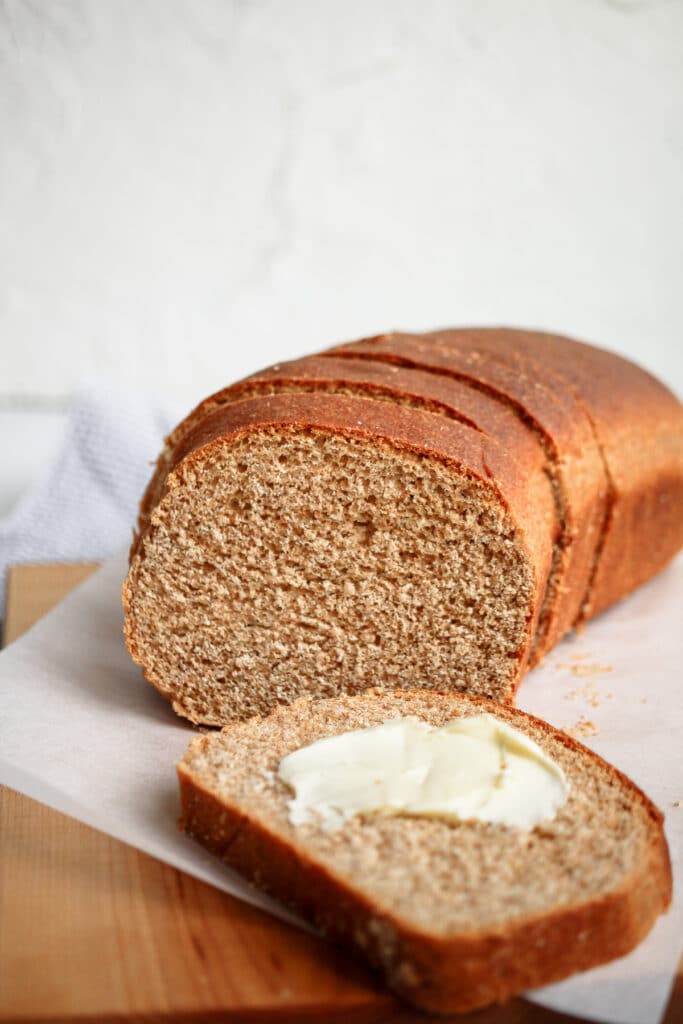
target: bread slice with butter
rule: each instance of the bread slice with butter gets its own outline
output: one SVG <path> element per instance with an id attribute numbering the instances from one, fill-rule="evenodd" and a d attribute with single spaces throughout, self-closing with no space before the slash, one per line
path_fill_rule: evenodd
<path id="1" fill-rule="evenodd" d="M 197 737 L 178 766 L 184 830 L 259 886 L 307 918 L 325 934 L 363 954 L 400 996 L 424 1010 L 445 1013 L 476 1009 L 626 954 L 644 937 L 671 900 L 671 871 L 660 811 L 627 778 L 571 738 L 523 712 L 481 699 L 428 691 L 371 691 L 362 695 L 314 701 L 303 699 L 268 716 L 230 725 L 221 732 Z"/>

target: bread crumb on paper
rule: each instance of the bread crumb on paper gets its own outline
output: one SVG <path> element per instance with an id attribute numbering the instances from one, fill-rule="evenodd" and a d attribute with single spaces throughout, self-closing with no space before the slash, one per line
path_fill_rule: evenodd
<path id="1" fill-rule="evenodd" d="M 580 738 L 593 737 L 598 735 L 599 731 L 594 722 L 581 716 L 574 726 L 569 727 L 565 729 L 566 733 L 574 738 Z"/>
<path id="2" fill-rule="evenodd" d="M 578 699 L 582 700 L 587 704 L 594 708 L 600 707 L 601 701 L 601 692 L 594 683 L 589 683 L 584 686 L 573 689 L 567 692 L 564 697 L 565 700 L 573 700 Z"/>
<path id="3" fill-rule="evenodd" d="M 612 666 L 595 663 L 576 663 L 570 664 L 564 663 L 560 663 L 555 666 L 559 670 L 569 670 L 574 675 L 578 677 L 592 677 L 610 673 L 614 670 Z"/>

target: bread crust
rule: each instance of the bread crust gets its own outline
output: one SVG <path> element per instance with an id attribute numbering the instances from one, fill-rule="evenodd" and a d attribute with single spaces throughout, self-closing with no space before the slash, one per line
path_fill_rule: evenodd
<path id="1" fill-rule="evenodd" d="M 483 699 L 458 695 L 458 699 L 472 705 L 473 711 L 489 711 L 521 727 L 527 721 L 599 765 L 620 785 L 626 787 L 633 802 L 640 805 L 649 820 L 650 841 L 641 864 L 611 892 L 585 902 L 482 931 L 440 937 L 421 930 L 379 907 L 328 868 L 314 862 L 302 847 L 287 841 L 225 799 L 219 800 L 195 777 L 188 765 L 189 754 L 178 765 L 183 829 L 254 883 L 311 921 L 329 937 L 357 950 L 382 972 L 389 987 L 418 1008 L 437 1013 L 465 1012 L 503 1001 L 527 989 L 544 985 L 629 953 L 643 938 L 671 900 L 671 870 L 660 812 L 631 781 L 592 752 L 540 720 L 511 708 L 503 708 Z M 415 695 L 405 690 L 390 696 L 407 702 Z M 431 699 L 457 699 L 450 695 L 434 693 Z M 355 700 L 373 700 L 370 692 Z"/>
<path id="2" fill-rule="evenodd" d="M 683 545 L 683 406 L 667 387 L 638 365 L 611 352 L 567 337 L 537 331 L 482 329 L 466 332 L 479 350 L 496 351 L 504 343 L 536 362 L 543 380 L 556 378 L 555 388 L 571 389 L 587 413 L 604 464 L 608 492 L 591 580 L 580 618 L 585 621 L 611 605 L 661 570 Z M 461 331 L 437 332 L 452 341 Z"/>

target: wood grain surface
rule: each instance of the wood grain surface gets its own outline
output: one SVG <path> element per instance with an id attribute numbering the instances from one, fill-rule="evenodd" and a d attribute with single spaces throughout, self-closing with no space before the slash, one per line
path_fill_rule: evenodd
<path id="1" fill-rule="evenodd" d="M 120 842 L 3 787 L 0 796 L 0 1024 L 39 1022 L 198 1022 L 202 1021 L 257 1022 L 394 1022 L 398 1024 L 434 1020 L 397 1003 L 364 968 L 321 939 L 294 928 Z M 8 644 L 93 570 L 93 566 L 15 567 L 9 577 L 5 640 Z M 574 1020 L 518 999 L 505 1006 L 454 1019 L 482 1024 L 569 1024 Z M 683 989 L 679 975 L 677 990 L 667 1013 L 666 1024 L 683 1021 Z"/>

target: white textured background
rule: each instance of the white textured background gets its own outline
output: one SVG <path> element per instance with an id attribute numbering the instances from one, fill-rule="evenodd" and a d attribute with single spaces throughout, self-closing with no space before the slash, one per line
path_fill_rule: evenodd
<path id="1" fill-rule="evenodd" d="M 60 407 L 83 377 L 102 376 L 148 390 L 162 389 L 189 402 L 259 365 L 368 332 L 468 323 L 500 323 L 540 326 L 574 334 L 635 357 L 683 393 L 683 3 L 678 0 L 274 0 L 0 0 L 0 398 L 2 441 L 22 411 Z M 52 423 L 21 461 L 21 468 L 55 433 Z"/>

